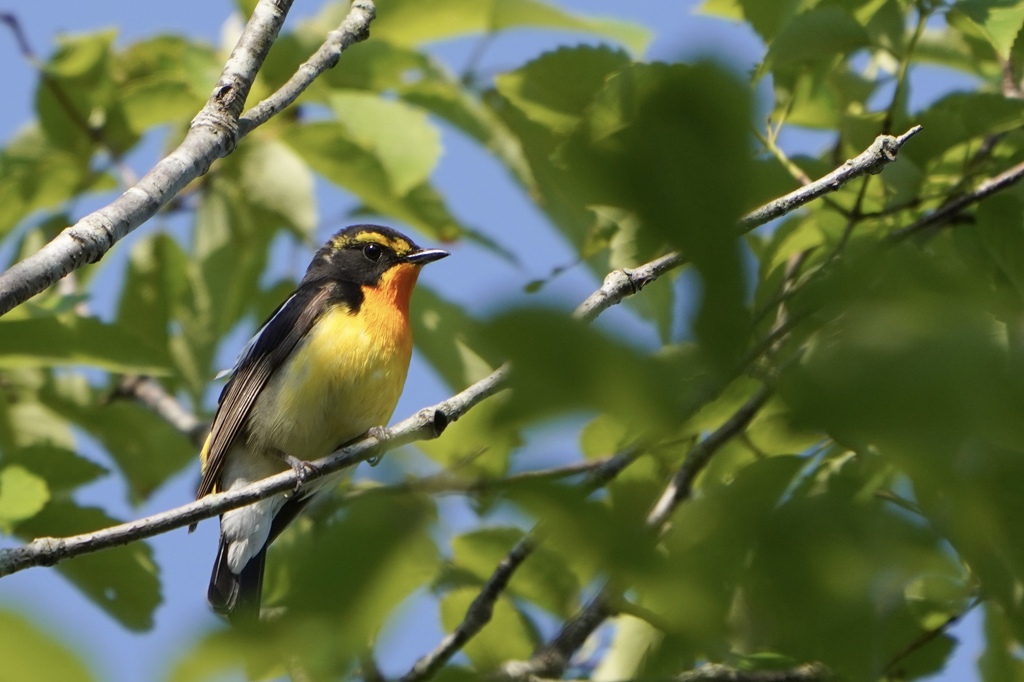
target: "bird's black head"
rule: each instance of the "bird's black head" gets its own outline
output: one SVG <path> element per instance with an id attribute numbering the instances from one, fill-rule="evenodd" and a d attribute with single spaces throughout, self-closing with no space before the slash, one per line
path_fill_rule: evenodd
<path id="1" fill-rule="evenodd" d="M 407 264 L 419 266 L 447 256 L 448 252 L 438 249 L 422 249 L 410 239 L 392 228 L 367 224 L 348 227 L 335 234 L 315 255 L 302 281 L 303 284 L 319 280 L 330 280 L 354 283 L 363 286 L 377 286 L 384 274 L 396 266 Z"/>

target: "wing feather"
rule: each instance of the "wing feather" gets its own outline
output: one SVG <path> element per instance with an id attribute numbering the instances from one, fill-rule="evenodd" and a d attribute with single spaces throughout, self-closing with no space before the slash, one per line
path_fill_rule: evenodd
<path id="1" fill-rule="evenodd" d="M 197 494 L 197 499 L 213 492 L 222 473 L 226 454 L 240 435 L 256 400 L 273 375 L 284 363 L 324 310 L 333 293 L 333 288 L 322 281 L 301 286 L 271 315 L 258 333 L 242 352 L 230 379 L 222 391 L 217 412 L 205 447 L 202 477 Z"/>

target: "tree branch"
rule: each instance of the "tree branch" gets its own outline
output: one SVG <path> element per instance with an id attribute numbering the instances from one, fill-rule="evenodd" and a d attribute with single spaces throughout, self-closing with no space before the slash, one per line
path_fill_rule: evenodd
<path id="1" fill-rule="evenodd" d="M 342 53 L 351 46 L 369 37 L 369 25 L 375 17 L 375 6 L 372 0 L 357 0 L 352 3 L 349 13 L 337 29 L 329 33 L 325 41 L 309 60 L 300 65 L 288 81 L 272 95 L 247 111 L 239 121 L 241 136 L 246 134 L 282 111 L 291 104 L 325 71 L 334 67 L 338 62 Z"/>
<path id="2" fill-rule="evenodd" d="M 689 498 L 692 493 L 692 485 L 696 477 L 707 465 L 716 452 L 726 443 L 746 427 L 771 396 L 771 391 L 766 387 L 762 387 L 727 420 L 721 426 L 692 448 L 646 519 L 646 525 L 651 528 L 659 528 L 663 525 L 680 502 Z"/>
<path id="3" fill-rule="evenodd" d="M 1024 161 L 999 174 L 982 182 L 972 191 L 962 195 L 946 203 L 930 214 L 921 218 L 910 225 L 890 232 L 889 238 L 894 241 L 900 241 L 929 229 L 938 228 L 957 218 L 965 208 L 1017 183 L 1024 177 Z"/>
<path id="4" fill-rule="evenodd" d="M 295 491 L 298 481 L 295 471 L 289 470 L 236 490 L 213 494 L 185 505 L 141 519 L 93 532 L 64 538 L 40 538 L 20 547 L 0 550 L 0 577 L 34 566 L 52 565 L 66 559 L 143 539 L 171 530 L 189 525 L 282 492 Z M 474 406 L 500 389 L 507 376 L 507 369 L 503 367 L 460 393 L 431 407 L 423 409 L 390 429 L 382 441 L 369 437 L 322 458 L 308 462 L 304 478 L 307 483 L 349 467 L 394 448 L 418 440 L 436 438 L 447 424 L 458 419 Z"/>
<path id="5" fill-rule="evenodd" d="M 202 445 L 207 434 L 208 425 L 183 407 L 179 401 L 169 394 L 160 383 L 151 377 L 140 375 L 123 375 L 119 382 L 112 398 L 128 397 L 138 402 L 161 418 L 197 446 Z"/>
<path id="6" fill-rule="evenodd" d="M 214 161 L 230 153 L 243 135 L 278 111 L 280 102 L 290 102 L 309 82 L 304 78 L 292 79 L 280 91 L 248 113 L 244 123 L 239 118 L 254 79 L 282 25 L 293 0 L 260 0 L 226 64 L 208 102 L 194 119 L 184 140 L 174 151 L 160 161 L 136 184 L 110 204 L 87 216 L 63 231 L 43 248 L 0 274 L 0 316 L 83 265 L 96 262 L 119 240 L 150 218 L 193 180 L 207 172 Z M 374 6 L 371 0 L 355 2 L 339 31 L 349 31 L 340 39 L 334 31 L 327 38 L 334 56 L 322 56 L 323 48 L 315 55 L 333 63 L 342 50 L 366 37 Z"/>
<path id="7" fill-rule="evenodd" d="M 818 663 L 808 663 L 791 668 L 774 670 L 744 670 L 733 668 L 719 664 L 705 664 L 696 669 L 683 674 L 675 678 L 676 682 L 826 682 L 835 678 L 833 674 L 824 666 Z"/>
<path id="8" fill-rule="evenodd" d="M 501 668 L 501 675 L 512 680 L 529 680 L 537 677 L 546 678 L 559 678 L 564 672 L 572 656 L 590 636 L 615 611 L 610 607 L 606 591 L 602 591 L 572 618 L 565 622 L 557 635 L 548 643 L 538 648 L 531 658 L 525 661 L 508 661 Z"/>
<path id="9" fill-rule="evenodd" d="M 616 270 L 606 276 L 601 287 L 580 304 L 572 315 L 574 319 L 585 322 L 590 322 L 606 309 L 620 302 L 626 297 L 637 293 L 645 286 L 667 272 L 683 264 L 686 260 L 679 252 L 673 252 L 635 268 Z"/>
<path id="10" fill-rule="evenodd" d="M 896 160 L 899 151 L 906 142 L 922 130 L 922 126 L 916 125 L 900 136 L 881 135 L 863 152 L 856 157 L 847 161 L 839 168 L 817 180 L 763 206 L 741 218 L 741 231 L 745 233 L 786 214 L 807 203 L 826 194 L 837 190 L 850 181 L 865 174 L 876 174 L 882 171 L 885 166 Z"/>
<path id="11" fill-rule="evenodd" d="M 494 604 L 506 588 L 514 572 L 531 553 L 535 547 L 535 542 L 530 534 L 520 540 L 499 564 L 469 607 L 466 615 L 456 628 L 444 638 L 439 646 L 418 660 L 410 670 L 401 678 L 399 682 L 418 682 L 430 678 L 440 668 L 488 623 L 492 617 Z"/>
<path id="12" fill-rule="evenodd" d="M 53 565 L 65 559 L 151 537 L 173 529 L 189 525 L 282 492 L 294 491 L 297 483 L 295 472 L 289 470 L 248 486 L 227 492 L 214 494 L 180 507 L 134 521 L 89 533 L 63 538 L 40 538 L 20 547 L 0 550 L 0 577 L 34 566 Z M 432 407 L 425 408 L 390 429 L 383 442 L 369 437 L 320 459 L 308 462 L 307 482 L 352 466 L 399 446 L 417 440 L 436 438 L 450 422 L 457 420 L 475 405 L 504 387 L 510 369 L 507 363 L 460 393 Z M 614 278 L 620 291 L 606 282 L 595 294 L 621 299 L 637 290 L 632 280 L 627 276 Z M 623 467 L 620 460 L 613 459 L 611 466 Z M 658 259 L 636 270 L 643 272 Z M 655 269 L 659 273 L 650 275 L 653 279 L 666 269 Z"/>

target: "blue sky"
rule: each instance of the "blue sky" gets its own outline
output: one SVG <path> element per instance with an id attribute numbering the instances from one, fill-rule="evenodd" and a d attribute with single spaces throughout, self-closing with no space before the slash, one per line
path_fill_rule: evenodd
<path id="1" fill-rule="evenodd" d="M 204 598 L 216 542 L 216 522 L 205 522 L 193 536 L 181 529 L 152 541 L 162 572 L 164 600 L 151 633 L 133 634 L 123 630 L 50 569 L 32 569 L 0 580 L 0 608 L 15 607 L 61 637 L 92 662 L 98 678 L 116 682 L 160 678 L 171 662 L 203 632 L 218 625 Z M 544 228 L 544 220 L 507 178 L 503 170 L 475 145 L 445 129 L 444 155 L 434 178 L 460 219 L 481 229 L 519 257 L 519 264 L 511 264 L 466 245 L 454 245 L 452 257 L 424 271 L 423 282 L 480 313 L 508 301 L 524 284 L 574 260 L 574 252 Z M 14 11 L 34 48 L 43 57 L 52 51 L 55 35 L 117 26 L 121 45 L 158 32 L 180 32 L 219 44 L 222 26 L 235 7 L 226 0 L 181 0 L 159 3 L 142 3 L 129 0 L 10 0 L 0 11 Z M 677 59 L 710 54 L 743 72 L 760 56 L 761 43 L 743 26 L 693 14 L 697 1 L 633 0 L 558 0 L 557 4 L 593 15 L 625 18 L 647 25 L 654 35 L 647 59 Z M 35 76 L 7 32 L 0 32 L 0 61 L 4 66 L 6 99 L 0 107 L 0 139 L 7 139 L 31 117 Z M 385 662 L 385 673 L 400 673 L 443 636 L 433 611 L 423 599 L 410 602 L 391 635 L 399 654 Z M 81 501 L 100 505 L 127 519 L 177 506 L 192 498 L 199 465 L 170 481 L 140 510 L 128 507 L 125 492 L 109 482 L 89 487 Z M 515 31 L 494 40 L 484 59 L 485 68 L 501 69 L 515 65 L 546 48 L 582 40 L 584 36 L 540 31 Z M 447 389 L 420 363 L 415 361 L 396 419 L 447 396 Z M 979 620 L 975 614 L 956 630 L 964 640 L 953 665 L 940 679 L 968 680 L 976 676 L 973 660 L 978 652 Z M 571 307 L 599 284 L 578 267 L 553 281 L 544 294 Z M 355 204 L 332 186 L 320 185 L 318 193 L 322 217 L 337 217 Z M 465 64 L 476 43 L 472 40 L 457 40 L 437 46 L 434 52 L 455 70 Z M 148 144 L 128 160 L 140 174 L 153 163 L 160 146 Z M 468 519 L 456 502 L 445 502 L 447 531 L 457 531 Z M 785 146 L 812 150 L 822 141 L 814 136 L 796 134 L 782 139 Z M 916 97 L 925 98 L 951 86 L 951 81 L 937 74 Z M 130 236 L 105 261 L 110 271 L 118 271 L 132 240 Z M 114 303 L 100 282 L 92 303 L 100 314 Z M 314 11 L 318 3 L 296 2 L 290 21 Z M 614 310 L 605 324 L 629 323 L 627 313 Z M 335 220 L 323 226 L 318 236 L 325 237 L 342 225 Z M 280 268 L 305 267 L 304 257 L 299 264 L 281 263 Z M 227 365 L 238 347 L 224 350 Z M 559 449 L 549 444 L 545 452 Z"/>

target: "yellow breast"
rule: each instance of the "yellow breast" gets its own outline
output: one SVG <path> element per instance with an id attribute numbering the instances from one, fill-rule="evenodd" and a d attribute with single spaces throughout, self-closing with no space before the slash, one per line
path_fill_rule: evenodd
<path id="1" fill-rule="evenodd" d="M 359 315 L 353 315 L 344 305 L 337 305 L 323 314 L 285 364 L 274 376 L 257 401 L 250 418 L 249 443 L 261 449 L 271 449 L 303 459 L 313 459 L 329 453 L 339 445 L 361 435 L 371 427 L 387 425 L 404 386 L 412 347 L 406 311 L 374 300 L 371 293 L 364 302 Z"/>

